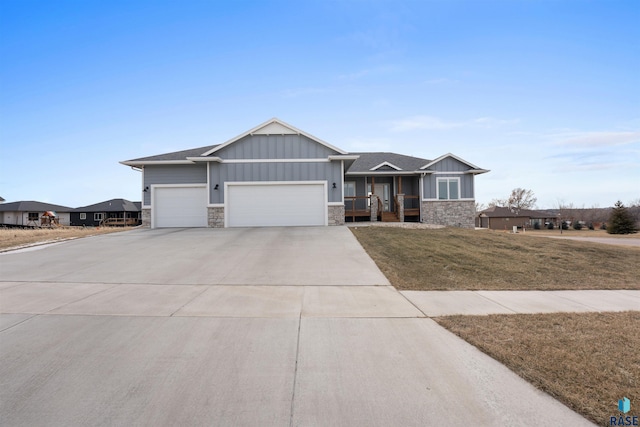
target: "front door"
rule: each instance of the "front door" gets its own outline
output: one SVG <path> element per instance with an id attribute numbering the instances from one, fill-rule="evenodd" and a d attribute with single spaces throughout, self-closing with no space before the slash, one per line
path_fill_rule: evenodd
<path id="1" fill-rule="evenodd" d="M 379 183 L 381 184 L 375 183 L 375 194 L 382 202 L 383 207 L 383 211 L 390 211 L 390 184 L 386 183 Z M 371 184 L 368 184 L 368 195 L 371 195 Z"/>

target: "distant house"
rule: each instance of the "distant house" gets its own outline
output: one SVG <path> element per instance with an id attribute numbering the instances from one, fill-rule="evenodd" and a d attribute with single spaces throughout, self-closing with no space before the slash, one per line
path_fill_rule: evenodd
<path id="1" fill-rule="evenodd" d="M 546 222 L 556 223 L 557 219 L 553 214 L 547 211 L 538 211 L 525 209 L 513 210 L 507 207 L 502 207 L 494 206 L 479 212 L 476 218 L 476 227 L 487 228 L 497 230 L 510 230 L 515 226 L 522 228 L 533 228 L 537 222 L 543 229 Z"/>
<path id="2" fill-rule="evenodd" d="M 28 226 L 40 226 L 42 218 L 45 212 L 55 212 L 59 225 L 70 225 L 70 214 L 73 209 L 69 207 L 35 201 L 16 201 L 18 202 L 0 203 L 0 224 Z"/>
<path id="3" fill-rule="evenodd" d="M 139 225 L 141 202 L 134 202 L 124 199 L 112 199 L 109 200 L 75 209 L 71 212 L 71 225 L 76 226 L 98 226 L 111 223 L 114 225 Z"/>
<path id="4" fill-rule="evenodd" d="M 5 199 L 1 197 L 0 198 L 0 203 L 6 202 L 5 201 Z"/>

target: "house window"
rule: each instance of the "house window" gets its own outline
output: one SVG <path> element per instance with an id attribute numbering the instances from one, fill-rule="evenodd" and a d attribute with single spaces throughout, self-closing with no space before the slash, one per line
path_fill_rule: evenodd
<path id="1" fill-rule="evenodd" d="M 86 220 L 86 213 L 80 213 L 80 219 L 82 220 Z"/>
<path id="2" fill-rule="evenodd" d="M 37 212 L 29 212 L 28 215 L 28 220 L 31 221 L 37 221 L 39 218 L 39 213 Z"/>
<path id="3" fill-rule="evenodd" d="M 356 196 L 356 186 L 354 181 L 350 181 L 348 182 L 344 182 L 344 196 L 347 197 L 352 196 Z"/>
<path id="4" fill-rule="evenodd" d="M 460 186 L 460 178 L 437 178 L 437 191 L 438 193 L 437 198 L 440 200 L 455 200 L 460 198 L 459 190 Z"/>
<path id="5" fill-rule="evenodd" d="M 94 213 L 94 221 L 101 221 L 104 217 L 104 213 Z"/>

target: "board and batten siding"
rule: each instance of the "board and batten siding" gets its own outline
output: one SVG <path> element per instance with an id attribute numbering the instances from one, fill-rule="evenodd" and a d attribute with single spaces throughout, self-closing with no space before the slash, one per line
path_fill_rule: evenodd
<path id="1" fill-rule="evenodd" d="M 249 135 L 218 151 L 214 155 L 224 159 L 298 159 L 320 158 L 325 159 L 330 155 L 338 154 L 337 152 L 303 135 Z"/>
<path id="2" fill-rule="evenodd" d="M 143 187 L 161 184 L 207 184 L 207 165 L 203 163 L 201 164 L 169 165 L 148 165 L 143 168 Z M 151 206 L 151 191 L 143 192 L 143 206 Z"/>
<path id="3" fill-rule="evenodd" d="M 423 179 L 423 188 L 424 192 L 423 197 L 425 199 L 437 199 L 437 192 L 436 188 L 437 184 L 437 178 L 460 178 L 460 198 L 465 199 L 474 199 L 474 174 L 445 174 L 432 174 L 426 175 Z"/>
<path id="4" fill-rule="evenodd" d="M 327 181 L 328 202 L 342 202 L 342 179 L 340 162 L 334 161 L 332 162 L 284 162 L 262 163 L 211 163 L 210 170 L 210 204 L 224 204 L 224 182 L 245 182 L 292 181 L 296 182 L 305 181 Z M 336 189 L 331 188 L 335 181 Z M 218 183 L 218 190 L 214 188 Z"/>

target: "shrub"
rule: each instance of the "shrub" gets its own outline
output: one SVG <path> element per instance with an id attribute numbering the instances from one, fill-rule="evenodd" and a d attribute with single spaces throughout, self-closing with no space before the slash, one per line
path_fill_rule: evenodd
<path id="1" fill-rule="evenodd" d="M 591 222 L 589 222 L 588 227 L 589 230 L 594 230 L 595 228 L 593 223 Z"/>
<path id="2" fill-rule="evenodd" d="M 607 228 L 606 223 L 603 222 L 600 227 L 601 230 L 607 230 Z"/>
<path id="3" fill-rule="evenodd" d="M 554 229 L 554 226 L 552 222 L 549 222 L 547 225 L 547 229 L 552 230 Z"/>
<path id="4" fill-rule="evenodd" d="M 541 228 L 540 224 L 539 222 L 535 222 L 534 225 L 534 229 L 536 230 L 540 230 Z"/>
<path id="5" fill-rule="evenodd" d="M 561 226 L 563 231 L 564 230 L 568 230 L 569 228 L 569 227 L 566 221 L 562 221 Z"/>
<path id="6" fill-rule="evenodd" d="M 573 224 L 573 228 L 576 230 L 581 230 L 583 228 L 582 224 L 578 221 L 574 221 Z"/>

